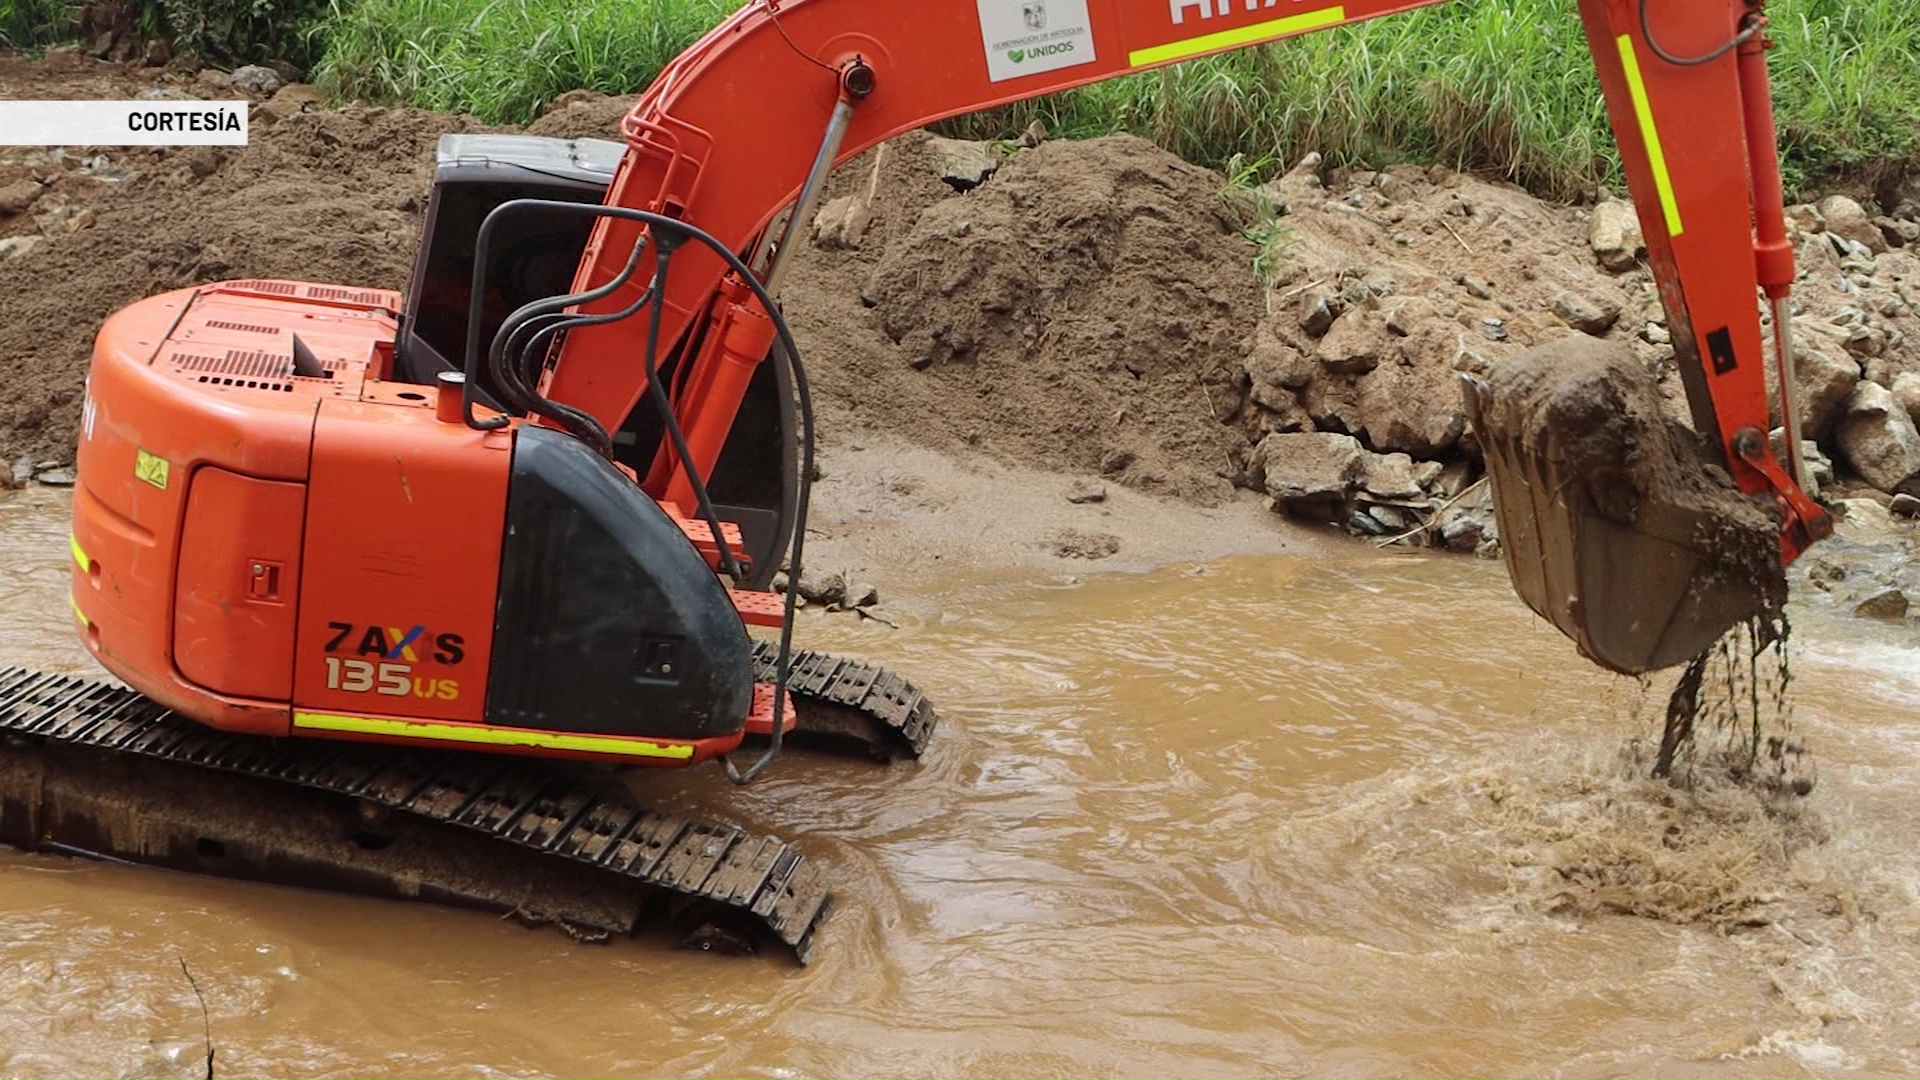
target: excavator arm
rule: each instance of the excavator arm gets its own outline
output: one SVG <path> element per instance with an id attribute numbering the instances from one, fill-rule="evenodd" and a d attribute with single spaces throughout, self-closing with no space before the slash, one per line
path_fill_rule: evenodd
<path id="1" fill-rule="evenodd" d="M 864 0 L 754 0 L 669 66 L 623 121 L 628 153 L 607 195 L 607 205 L 648 211 L 695 224 L 746 257 L 775 294 L 787 251 L 829 168 L 896 134 L 940 119 L 1186 60 L 1425 6 L 1436 0 L 962 0 L 909 4 Z M 1787 439 L 1790 464 L 1784 467 L 1769 447 L 1768 353 L 1756 299 L 1762 291 L 1773 304 L 1773 350 L 1790 431 L 1796 427 L 1785 299 L 1795 271 L 1785 235 L 1765 55 L 1763 0 L 1578 0 L 1663 304 L 1696 430 L 1713 440 L 1736 488 L 1769 503 L 1779 522 L 1781 563 L 1789 562 L 1831 526 L 1801 488 L 1797 437 Z M 659 338 L 694 356 L 675 405 L 690 462 L 663 448 L 644 484 L 651 495 L 687 506 L 694 500 L 690 480 L 711 471 L 751 374 L 773 341 L 765 310 L 711 252 L 685 249 L 662 288 Z M 648 321 L 631 319 L 574 329 L 549 360 L 541 391 L 616 430 L 642 397 L 652 367 L 627 360 L 647 349 Z M 645 223 L 608 217 L 596 226 L 575 280 L 576 291 L 610 289 L 582 311 L 612 313 L 637 303 L 652 283 L 650 254 L 621 282 L 628 258 L 647 237 Z M 1510 566 L 1522 595 L 1609 667 L 1638 671 L 1651 661 L 1584 638 L 1559 584 L 1529 566 L 1577 558 L 1523 553 Z M 1509 530 L 1536 539 L 1557 531 L 1540 525 Z M 791 207 L 785 235 L 775 244 L 770 231 Z M 1516 486 L 1496 469 L 1496 490 Z"/>

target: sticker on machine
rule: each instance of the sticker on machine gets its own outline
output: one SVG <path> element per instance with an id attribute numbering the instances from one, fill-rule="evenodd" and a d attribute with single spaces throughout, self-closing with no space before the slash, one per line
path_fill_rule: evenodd
<path id="1" fill-rule="evenodd" d="M 1086 0 L 977 0 L 978 10 L 990 81 L 997 82 L 1089 63 L 1096 59 L 1092 29 Z"/>

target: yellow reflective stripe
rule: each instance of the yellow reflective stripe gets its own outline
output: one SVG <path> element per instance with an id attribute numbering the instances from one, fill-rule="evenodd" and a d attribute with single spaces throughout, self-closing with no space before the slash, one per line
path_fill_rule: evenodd
<path id="1" fill-rule="evenodd" d="M 84 626 L 91 626 L 90 621 L 80 609 L 76 598 L 70 591 L 69 596 L 69 603 L 73 616 Z"/>
<path id="2" fill-rule="evenodd" d="M 293 727 L 314 730 L 350 732 L 416 739 L 508 746 L 528 746 L 575 751 L 688 760 L 693 755 L 693 746 L 596 736 L 545 733 L 487 727 L 477 725 L 396 720 L 372 717 L 295 711 L 293 715 Z"/>
<path id="3" fill-rule="evenodd" d="M 1620 35 L 1617 42 L 1628 87 L 1662 207 L 1669 236 L 1678 238 L 1683 232 L 1683 224 L 1644 81 L 1631 38 L 1627 35 Z"/>
<path id="4" fill-rule="evenodd" d="M 74 560 L 82 571 L 90 571 L 92 564 L 87 554 L 79 544 L 76 537 L 70 534 L 70 551 Z"/>
<path id="5" fill-rule="evenodd" d="M 1344 6 L 1336 6 L 1227 30 L 1130 52 L 1129 64 L 1136 67 L 1195 56 L 1209 52 L 1333 25 L 1346 21 Z"/>

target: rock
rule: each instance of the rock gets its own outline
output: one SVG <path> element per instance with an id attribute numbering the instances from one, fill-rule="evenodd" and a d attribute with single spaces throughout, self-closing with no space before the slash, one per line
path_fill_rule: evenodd
<path id="1" fill-rule="evenodd" d="M 1619 306 L 1609 301 L 1595 301 L 1569 291 L 1561 291 L 1551 299 L 1552 310 L 1562 321 L 1572 328 L 1594 336 L 1603 336 L 1614 326 L 1620 315 Z"/>
<path id="2" fill-rule="evenodd" d="M 1386 333 L 1383 319 L 1375 312 L 1363 309 L 1355 309 L 1346 312 L 1334 320 L 1332 326 L 1320 340 L 1316 352 L 1321 364 L 1331 371 L 1348 374 L 1360 374 L 1371 371 L 1381 362 L 1381 351 Z"/>
<path id="3" fill-rule="evenodd" d="M 833 199 L 824 204 L 816 214 L 812 226 L 813 240 L 817 246 L 831 250 L 857 250 L 862 244 L 873 219 L 870 203 L 863 195 L 855 194 Z"/>
<path id="4" fill-rule="evenodd" d="M 831 606 L 845 600 L 847 593 L 847 583 L 843 574 L 833 573 L 818 578 L 806 576 L 801 577 L 799 589 L 800 596 L 810 602 Z"/>
<path id="5" fill-rule="evenodd" d="M 1920 494 L 1920 435 L 1911 416 L 1895 402 L 1891 391 L 1873 382 L 1863 381 L 1856 386 L 1836 427 L 1835 436 L 1842 454 L 1860 477 L 1879 490 L 1892 493 Z"/>
<path id="6" fill-rule="evenodd" d="M 1889 506 L 1889 512 L 1895 516 L 1910 518 L 1920 517 L 1920 497 L 1904 493 L 1893 496 Z"/>
<path id="7" fill-rule="evenodd" d="M 213 68 L 205 68 L 198 72 L 195 81 L 212 89 L 223 90 L 231 88 L 233 84 L 231 75 Z"/>
<path id="8" fill-rule="evenodd" d="M 29 253 L 42 242 L 43 237 L 36 235 L 21 235 L 0 240 L 0 260 Z"/>
<path id="9" fill-rule="evenodd" d="M 577 104 L 593 104 L 604 100 L 609 96 L 599 91 L 585 88 L 576 88 L 562 93 L 547 102 L 540 110 L 540 115 L 543 116 L 569 108 Z"/>
<path id="10" fill-rule="evenodd" d="M 1920 424 L 1920 372 L 1902 372 L 1892 377 L 1890 389 L 1896 401 L 1919 426 Z"/>
<path id="11" fill-rule="evenodd" d="M 150 87 L 140 91 L 135 97 L 140 100 L 166 100 L 183 101 L 200 100 L 193 95 L 179 89 L 171 87 Z"/>
<path id="12" fill-rule="evenodd" d="M 1411 524 L 1408 514 L 1402 509 L 1386 505 L 1373 505 L 1366 508 L 1367 515 L 1375 522 L 1391 533 L 1401 533 L 1407 530 Z"/>
<path id="13" fill-rule="evenodd" d="M 1409 337 L 1419 329 L 1422 323 L 1438 316 L 1438 310 L 1432 301 L 1424 297 L 1410 297 L 1401 301 L 1387 313 L 1386 326 L 1388 332 L 1398 337 Z"/>
<path id="14" fill-rule="evenodd" d="M 1904 247 L 1920 244 L 1920 222 L 1883 216 L 1873 218 L 1873 224 L 1879 228 L 1889 247 Z"/>
<path id="15" fill-rule="evenodd" d="M 1108 496 L 1106 486 L 1087 481 L 1078 481 L 1070 487 L 1065 497 L 1069 503 L 1078 505 L 1104 502 Z"/>
<path id="16" fill-rule="evenodd" d="M 1470 505 L 1454 505 L 1442 513 L 1438 529 L 1442 544 L 1450 551 L 1462 553 L 1478 553 L 1482 546 L 1490 542 L 1497 543 L 1497 527 L 1492 509 L 1476 504 Z"/>
<path id="17" fill-rule="evenodd" d="M 1242 365 L 1251 381 L 1251 394 L 1257 402 L 1277 410 L 1283 410 L 1294 401 L 1292 392 L 1306 387 L 1314 375 L 1314 363 L 1277 332 L 1269 320 L 1264 319 L 1256 326 L 1252 350 Z M 1284 393 L 1286 401 L 1270 400 L 1276 390 Z"/>
<path id="18" fill-rule="evenodd" d="M 1601 265 L 1608 270 L 1617 273 L 1632 269 L 1646 252 L 1644 238 L 1633 203 L 1622 200 L 1610 200 L 1599 204 L 1593 209 L 1589 231 L 1590 246 Z"/>
<path id="19" fill-rule="evenodd" d="M 1479 299 L 1493 299 L 1494 289 L 1492 284 L 1484 279 L 1473 275 L 1461 275 L 1456 278 L 1456 283 L 1461 285 L 1469 295 Z"/>
<path id="20" fill-rule="evenodd" d="M 1386 535 L 1390 530 L 1388 526 L 1376 518 L 1365 509 L 1356 508 L 1348 515 L 1345 525 L 1348 531 L 1359 535 L 1376 536 Z"/>
<path id="21" fill-rule="evenodd" d="M 1909 608 L 1909 600 L 1903 591 L 1896 587 L 1887 587 L 1874 593 L 1859 602 L 1854 609 L 1856 615 L 1871 618 L 1890 620 L 1903 620 Z"/>
<path id="22" fill-rule="evenodd" d="M 76 470 L 70 465 L 56 465 L 51 467 L 41 468 L 36 472 L 34 479 L 40 483 L 51 486 L 67 487 L 74 485 L 77 479 Z"/>
<path id="23" fill-rule="evenodd" d="M 271 96 L 284 85 L 285 81 L 280 74 L 271 68 L 258 65 L 245 65 L 234 70 L 229 77 L 230 85 L 248 94 L 263 97 Z"/>
<path id="24" fill-rule="evenodd" d="M 924 145 L 924 150 L 939 177 L 957 190 L 964 191 L 977 187 L 995 172 L 1007 153 L 998 142 L 978 142 L 931 136 Z"/>
<path id="25" fill-rule="evenodd" d="M 1794 348 L 1796 389 L 1802 425 L 1801 434 L 1804 439 L 1818 440 L 1827 438 L 1861 378 L 1861 366 L 1857 361 L 1832 346 L 1832 339 L 1810 335 L 1796 335 Z M 1773 412 L 1778 413 L 1777 401 Z"/>
<path id="26" fill-rule="evenodd" d="M 1816 234 L 1825 231 L 1825 223 L 1816 208 L 1809 204 L 1797 204 L 1785 208 L 1785 218 L 1790 229 L 1804 235 Z"/>
<path id="27" fill-rule="evenodd" d="M 863 583 L 849 587 L 847 599 L 847 606 L 851 608 L 864 608 L 876 606 L 880 602 L 880 597 L 877 587 Z"/>
<path id="28" fill-rule="evenodd" d="M 17 460 L 14 464 L 11 475 L 12 486 L 17 488 L 26 486 L 32 479 L 36 469 L 34 460 L 30 454 Z"/>
<path id="29" fill-rule="evenodd" d="M 1332 511 L 1341 506 L 1366 468 L 1367 451 L 1352 436 L 1323 432 L 1269 434 L 1257 446 L 1253 455 L 1264 471 L 1264 489 L 1285 512 Z"/>
<path id="30" fill-rule="evenodd" d="M 1109 534 L 1086 533 L 1075 530 L 1065 530 L 1058 534 L 1053 543 L 1052 550 L 1055 557 L 1097 560 L 1112 556 L 1120 550 L 1119 537 Z"/>
<path id="31" fill-rule="evenodd" d="M 1358 483 L 1362 489 L 1378 498 L 1389 499 L 1416 499 L 1424 493 L 1415 472 L 1415 466 L 1411 457 L 1403 452 L 1383 455 L 1368 454 L 1363 460 L 1363 471 Z"/>
<path id="32" fill-rule="evenodd" d="M 1446 463 L 1427 487 L 1428 491 L 1435 497 L 1443 499 L 1451 499 L 1457 496 L 1469 486 L 1472 476 L 1472 464 L 1464 460 L 1456 460 Z"/>
<path id="33" fill-rule="evenodd" d="M 322 107 L 325 99 L 323 92 L 318 87 L 302 83 L 290 83 L 283 86 L 262 106 L 265 111 L 281 120 Z"/>
<path id="34" fill-rule="evenodd" d="M 1815 560 L 1808 566 L 1807 577 L 1809 584 L 1824 591 L 1831 592 L 1836 584 L 1846 579 L 1848 571 L 1845 565 L 1833 559 L 1824 557 Z"/>
<path id="35" fill-rule="evenodd" d="M 1314 288 L 1306 291 L 1299 299 L 1298 320 L 1301 329 L 1310 336 L 1318 338 L 1326 334 L 1345 307 L 1335 294 L 1323 288 Z"/>
<path id="36" fill-rule="evenodd" d="M 161 38 L 154 38 L 146 41 L 144 48 L 143 60 L 146 67 L 162 67 L 169 63 L 173 57 L 172 51 L 167 41 Z"/>
<path id="37" fill-rule="evenodd" d="M 1843 237 L 1866 248 L 1873 254 L 1883 254 L 1889 249 L 1885 237 L 1858 202 L 1844 195 L 1832 195 L 1820 201 L 1817 206 L 1829 232 Z"/>
<path id="38" fill-rule="evenodd" d="M 0 217 L 6 217 L 25 213 L 44 193 L 44 188 L 34 180 L 28 178 L 0 188 Z"/>

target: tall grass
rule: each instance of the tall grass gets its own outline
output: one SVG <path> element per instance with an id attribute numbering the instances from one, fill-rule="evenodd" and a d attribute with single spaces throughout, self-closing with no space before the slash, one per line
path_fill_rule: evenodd
<path id="1" fill-rule="evenodd" d="M 0 48 L 24 49 L 53 43 L 70 37 L 77 28 L 82 6 L 80 0 L 0 0 Z"/>
<path id="2" fill-rule="evenodd" d="M 1436 162 L 1503 177 L 1550 196 L 1567 197 L 1598 182 L 1618 183 L 1618 156 L 1573 0 L 1458 0 L 1450 4 L 1189 63 L 969 117 L 956 127 L 970 136 L 987 137 L 1039 118 L 1069 136 L 1124 128 L 1146 135 L 1189 159 L 1220 168 L 1237 152 L 1270 155 L 1279 166 L 1315 149 L 1337 162 Z M 1777 47 L 1770 53 L 1785 169 L 1792 189 L 1842 173 L 1854 176 L 1913 166 L 1920 157 L 1920 4 L 1912 0 L 1775 0 L 1768 6 Z"/>
<path id="3" fill-rule="evenodd" d="M 585 87 L 613 93 L 638 92 L 672 58 L 740 4 L 734 0 L 332 0 L 334 14 L 327 28 L 327 48 L 315 76 L 340 96 L 470 113 L 490 122 L 524 122 L 536 115 L 541 104 L 570 89 Z"/>
<path id="4" fill-rule="evenodd" d="M 1563 197 L 1618 176 L 1617 157 L 1573 0 L 1459 0 L 1440 6 L 1117 80 L 951 121 L 947 130 L 971 137 L 1008 137 L 1040 118 L 1056 133 L 1076 137 L 1123 129 L 1144 135 L 1193 161 L 1224 168 L 1238 153 L 1283 164 L 1315 149 L 1337 162 L 1435 162 L 1508 178 L 1544 194 Z M 331 0 L 320 77 L 342 96 L 467 112 L 494 122 L 524 122 L 546 101 L 575 86 L 635 94 L 678 52 L 737 5 L 739 0 Z M 1790 185 L 1906 164 L 1920 158 L 1920 0 L 1772 0 L 1776 102 Z M 964 0 L 873 0 L 878 3 L 968 3 Z M 0 0 L 0 4 L 49 3 L 54 0 Z"/>

